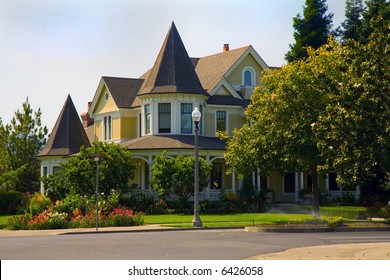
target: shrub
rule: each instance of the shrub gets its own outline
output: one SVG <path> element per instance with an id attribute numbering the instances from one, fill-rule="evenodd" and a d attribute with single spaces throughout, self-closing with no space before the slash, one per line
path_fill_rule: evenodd
<path id="1" fill-rule="evenodd" d="M 33 230 L 52 229 L 57 229 L 66 228 L 67 226 L 67 216 L 69 216 L 65 213 L 51 212 L 50 210 L 46 210 L 36 216 L 28 222 L 28 228 Z"/>
<path id="2" fill-rule="evenodd" d="M 131 210 L 127 209 L 115 208 L 117 209 L 114 209 L 108 214 L 106 218 L 106 222 L 107 226 L 131 226 L 140 225 L 144 224 L 143 215 L 142 213 L 136 213 Z"/>
<path id="3" fill-rule="evenodd" d="M 329 217 L 325 220 L 327 220 L 328 227 L 333 227 L 331 228 L 335 227 L 342 226 L 344 222 L 344 219 L 341 217 L 336 216 L 334 217 Z"/>
<path id="4" fill-rule="evenodd" d="M 378 217 L 381 218 L 385 219 L 389 224 L 390 220 L 390 207 L 388 204 L 387 206 L 381 207 L 378 212 Z"/>
<path id="5" fill-rule="evenodd" d="M 7 225 L 6 228 L 10 230 L 27 230 L 28 228 L 28 223 L 30 220 L 30 219 L 29 215 L 24 215 L 20 216 L 14 216 L 8 219 Z"/>
<path id="6" fill-rule="evenodd" d="M 52 203 L 50 199 L 43 194 L 37 193 L 35 193 L 31 198 L 29 204 L 28 212 L 30 215 L 30 217 L 34 217 L 39 214 L 43 212 L 48 209 L 51 205 Z"/>
<path id="7" fill-rule="evenodd" d="M 73 210 L 78 209 L 82 214 L 86 214 L 93 205 L 91 203 L 88 199 L 87 197 L 78 195 L 79 194 L 68 194 L 62 201 L 58 202 L 56 202 L 55 206 L 55 210 L 61 213 L 66 213 L 71 214 Z"/>
<path id="8" fill-rule="evenodd" d="M 15 191 L 0 191 L 0 215 L 12 215 L 24 213 L 28 205 L 28 198 L 26 194 L 21 192 Z"/>

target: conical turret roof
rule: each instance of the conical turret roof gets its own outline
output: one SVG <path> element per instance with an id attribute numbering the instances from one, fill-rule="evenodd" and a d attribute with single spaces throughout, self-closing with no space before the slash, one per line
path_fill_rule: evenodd
<path id="1" fill-rule="evenodd" d="M 144 83 L 143 87 L 138 94 L 169 93 L 207 94 L 205 90 L 203 89 L 195 70 L 186 50 L 174 23 L 173 22 L 170 28 L 153 67 L 148 78 Z"/>
<path id="2" fill-rule="evenodd" d="M 73 102 L 69 94 L 60 113 L 60 114 L 50 135 L 47 143 L 43 150 L 37 156 L 67 156 L 75 154 L 80 151 L 81 146 L 85 146 L 89 147 L 90 143 L 81 122 Z"/>

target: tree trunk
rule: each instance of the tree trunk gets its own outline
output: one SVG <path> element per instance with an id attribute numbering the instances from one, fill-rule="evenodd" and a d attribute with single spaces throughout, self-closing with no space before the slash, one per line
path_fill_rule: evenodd
<path id="1" fill-rule="evenodd" d="M 313 171 L 311 174 L 312 178 L 312 203 L 313 213 L 313 217 L 318 218 L 320 217 L 319 202 L 319 194 L 318 177 L 318 173 L 317 171 Z"/>

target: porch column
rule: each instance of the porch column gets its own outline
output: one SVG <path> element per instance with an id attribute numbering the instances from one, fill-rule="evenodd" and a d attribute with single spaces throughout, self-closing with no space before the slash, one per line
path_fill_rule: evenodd
<path id="1" fill-rule="evenodd" d="M 258 195 L 260 193 L 261 189 L 261 181 L 260 170 L 258 167 L 257 172 L 257 188 L 256 190 Z"/>
<path id="2" fill-rule="evenodd" d="M 298 202 L 299 200 L 298 194 L 298 190 L 299 186 L 298 188 L 299 178 L 299 173 L 297 172 L 295 172 L 295 202 Z"/>
<path id="3" fill-rule="evenodd" d="M 153 159 L 151 154 L 150 153 L 148 157 L 148 161 L 147 163 L 149 168 L 148 169 L 148 193 L 150 197 L 152 194 L 151 182 L 152 180 L 152 169 Z"/>
<path id="4" fill-rule="evenodd" d="M 304 189 L 304 173 L 302 172 L 300 172 L 300 189 Z"/>
<path id="5" fill-rule="evenodd" d="M 326 176 L 325 182 L 325 186 L 326 190 L 329 190 L 329 173 L 327 173 Z"/>
<path id="6" fill-rule="evenodd" d="M 211 170 L 208 175 L 208 185 L 206 189 L 206 199 L 209 200 L 210 198 L 211 181 Z M 210 157 L 209 152 L 207 152 L 206 157 L 206 163 L 209 164 L 210 164 Z"/>
<path id="7" fill-rule="evenodd" d="M 234 193 L 236 188 L 235 185 L 235 170 L 233 165 L 232 168 L 232 190 Z"/>

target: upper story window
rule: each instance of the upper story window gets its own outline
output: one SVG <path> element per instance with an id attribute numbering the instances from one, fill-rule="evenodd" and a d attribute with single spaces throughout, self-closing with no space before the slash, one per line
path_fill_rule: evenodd
<path id="1" fill-rule="evenodd" d="M 103 120 L 103 140 L 111 140 L 112 138 L 112 117 L 110 116 L 105 116 Z"/>
<path id="2" fill-rule="evenodd" d="M 144 111 L 145 117 L 145 134 L 149 134 L 150 132 L 150 104 L 146 104 L 148 105 L 145 105 L 145 113 Z"/>
<path id="3" fill-rule="evenodd" d="M 162 103 L 158 104 L 158 113 L 159 117 L 158 124 L 158 132 L 161 133 L 171 133 L 171 104 L 169 103 Z"/>
<path id="4" fill-rule="evenodd" d="M 245 86 L 249 86 L 251 87 L 255 85 L 255 71 L 250 67 L 246 67 L 243 69 L 242 80 L 242 84 Z"/>
<path id="5" fill-rule="evenodd" d="M 181 133 L 192 133 L 192 104 L 190 103 L 182 103 L 181 106 Z"/>
<path id="6" fill-rule="evenodd" d="M 225 131 L 227 130 L 226 123 L 226 111 L 217 111 L 216 114 L 216 125 L 217 131 Z"/>

